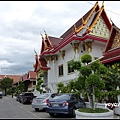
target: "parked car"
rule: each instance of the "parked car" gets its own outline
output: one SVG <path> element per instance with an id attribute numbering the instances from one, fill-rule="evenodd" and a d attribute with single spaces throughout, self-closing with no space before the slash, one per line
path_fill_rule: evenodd
<path id="1" fill-rule="evenodd" d="M 0 97 L 1 99 L 3 95 L 1 91 L 0 93 Z"/>
<path id="2" fill-rule="evenodd" d="M 49 99 L 49 100 L 46 107 L 46 112 L 49 113 L 50 116 L 54 116 L 56 114 L 67 114 L 71 116 L 71 117 L 75 117 L 75 111 L 76 109 L 85 107 L 85 101 L 76 94 L 72 93 L 63 93 L 65 94 L 60 94 L 51 99 Z"/>
<path id="3" fill-rule="evenodd" d="M 40 94 L 40 95 L 33 99 L 31 105 L 33 109 L 34 107 L 35 111 L 44 110 L 46 109 L 46 104 L 47 106 L 48 99 L 54 98 L 57 94 L 55 93 L 42 93 L 44 94 Z"/>
<path id="4" fill-rule="evenodd" d="M 23 94 L 18 94 L 16 98 L 17 99 L 15 100 L 20 102 L 20 96 Z"/>
<path id="5" fill-rule="evenodd" d="M 19 102 L 24 104 L 25 103 L 31 103 L 34 97 L 35 98 L 37 96 L 33 96 L 35 95 L 31 92 L 25 92 L 24 94 L 20 94 L 19 98 Z"/>

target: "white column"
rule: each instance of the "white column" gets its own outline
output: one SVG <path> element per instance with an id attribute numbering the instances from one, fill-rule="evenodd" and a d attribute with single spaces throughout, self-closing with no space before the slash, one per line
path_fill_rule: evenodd
<path id="1" fill-rule="evenodd" d="M 48 70 L 48 84 L 49 84 L 51 77 L 51 70 L 52 69 Z M 48 59 L 47 63 L 47 67 L 50 67 L 50 61 Z"/>

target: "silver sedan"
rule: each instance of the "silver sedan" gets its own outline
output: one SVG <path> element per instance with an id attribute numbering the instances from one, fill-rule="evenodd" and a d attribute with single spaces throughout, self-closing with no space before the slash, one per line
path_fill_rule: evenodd
<path id="1" fill-rule="evenodd" d="M 35 111 L 44 110 L 46 109 L 46 104 L 47 106 L 48 99 L 52 98 L 58 94 L 55 93 L 45 93 L 41 94 L 35 98 L 33 99 L 31 105 L 33 109 L 34 107 Z"/>

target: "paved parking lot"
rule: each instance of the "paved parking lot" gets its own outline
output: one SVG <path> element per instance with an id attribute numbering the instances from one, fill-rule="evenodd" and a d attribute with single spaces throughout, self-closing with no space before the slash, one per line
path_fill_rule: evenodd
<path id="1" fill-rule="evenodd" d="M 61 115 L 53 117 L 52 117 L 47 113 L 45 111 L 41 111 L 37 112 L 31 107 L 31 104 L 25 104 L 25 105 L 16 101 L 16 97 L 13 97 L 13 98 L 10 96 L 3 96 L 2 100 L 1 98 L 0 101 L 0 118 L 26 118 L 37 119 L 35 118 L 40 119 L 77 119 L 75 118 L 70 118 L 69 116 Z M 116 115 L 114 115 L 114 119 L 120 119 L 120 116 Z"/>

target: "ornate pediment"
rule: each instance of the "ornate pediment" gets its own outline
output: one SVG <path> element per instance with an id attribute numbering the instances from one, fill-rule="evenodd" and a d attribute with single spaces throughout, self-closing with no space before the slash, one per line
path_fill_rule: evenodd
<path id="1" fill-rule="evenodd" d="M 92 35 L 93 35 L 105 38 L 109 39 L 110 35 L 110 32 L 103 18 L 101 17 L 103 16 L 100 16 L 97 22 L 90 33 Z"/>
<path id="2" fill-rule="evenodd" d="M 112 49 L 118 47 L 120 47 L 120 32 L 117 32 L 114 38 L 113 43 L 111 47 Z"/>

